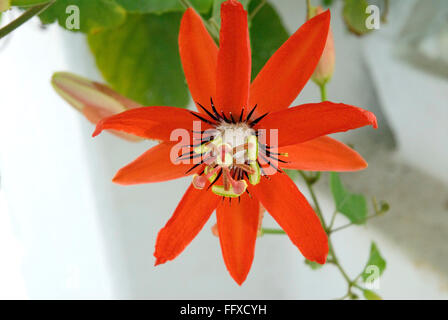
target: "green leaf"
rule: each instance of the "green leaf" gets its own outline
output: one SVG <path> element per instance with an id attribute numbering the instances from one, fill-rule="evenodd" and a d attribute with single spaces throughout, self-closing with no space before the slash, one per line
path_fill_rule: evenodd
<path id="1" fill-rule="evenodd" d="M 309 266 L 312 270 L 317 270 L 321 268 L 322 268 L 323 265 L 320 264 L 309 260 L 307 259 L 305 259 L 305 264 Z"/>
<path id="2" fill-rule="evenodd" d="M 322 0 L 322 4 L 327 7 L 331 6 L 333 4 L 333 0 Z"/>
<path id="3" fill-rule="evenodd" d="M 227 0 L 214 0 L 213 3 L 212 15 L 210 19 L 214 23 L 219 27 L 221 22 L 220 18 L 220 14 L 221 4 Z M 243 6 L 247 11 L 250 2 L 252 1 L 250 0 L 239 0 L 243 5 Z"/>
<path id="4" fill-rule="evenodd" d="M 364 297 L 368 300 L 382 300 L 382 299 L 379 295 L 374 292 L 370 290 L 364 289 L 363 292 Z"/>
<path id="5" fill-rule="evenodd" d="M 253 19 L 250 26 L 250 37 L 252 52 L 252 79 L 256 78 L 255 77 L 275 51 L 288 39 L 289 35 L 284 26 L 279 15 L 273 7 L 267 2 L 256 14 Z M 259 5 L 260 0 L 252 0 L 249 7 L 249 15 Z"/>
<path id="6" fill-rule="evenodd" d="M 368 4 L 367 0 L 344 0 L 343 17 L 348 28 L 352 32 L 357 35 L 362 35 L 367 33 L 371 31 L 366 27 L 365 22 L 368 16 L 366 9 L 369 4 Z"/>
<path id="7" fill-rule="evenodd" d="M 126 11 L 112 0 L 57 0 L 55 3 L 40 15 L 41 21 L 45 24 L 51 23 L 58 21 L 61 26 L 71 31 L 78 31 L 88 33 L 93 33 L 98 32 L 104 29 L 111 28 L 118 26 L 124 22 L 126 17 Z M 66 23 L 73 21 L 72 19 L 76 17 L 77 13 L 71 10 L 69 6 L 77 6 L 79 9 L 79 29 L 70 29 L 70 24 Z"/>
<path id="8" fill-rule="evenodd" d="M 140 1 L 133 0 L 115 0 L 116 2 L 129 12 L 136 13 L 157 13 L 159 14 L 167 12 L 180 11 L 185 11 L 179 0 L 138 0 Z M 213 0 L 190 0 L 191 4 L 198 12 L 205 13 L 209 11 L 212 5 Z"/>
<path id="9" fill-rule="evenodd" d="M 362 278 L 365 283 L 372 276 L 381 276 L 384 271 L 386 267 L 386 262 L 382 256 L 381 255 L 375 243 L 373 241 L 371 245 L 371 246 L 369 259 L 364 270 L 362 274 Z M 375 275 L 375 272 L 379 273 Z M 377 270 L 374 269 L 376 266 Z"/>
<path id="10" fill-rule="evenodd" d="M 357 224 L 363 224 L 366 220 L 367 214 L 368 212 L 366 199 L 364 195 L 351 193 L 345 189 L 337 173 L 332 172 L 330 175 L 330 187 L 336 206 L 336 210 L 346 216 L 352 223 Z"/>
<path id="11" fill-rule="evenodd" d="M 10 0 L 12 6 L 16 6 L 25 7 L 32 6 L 49 2 L 51 0 Z M 4 0 L 0 0 L 0 2 L 1 4 L 1 1 L 5 1 Z M 9 0 L 6 0 L 7 1 Z"/>
<path id="12" fill-rule="evenodd" d="M 162 15 L 148 14 L 140 15 L 129 14 L 125 23 L 118 28 L 105 30 L 96 34 L 88 35 L 88 41 L 95 58 L 97 65 L 106 81 L 119 93 L 144 105 L 163 105 L 185 107 L 189 101 L 189 97 L 180 61 L 177 42 L 181 13 L 167 13 Z"/>

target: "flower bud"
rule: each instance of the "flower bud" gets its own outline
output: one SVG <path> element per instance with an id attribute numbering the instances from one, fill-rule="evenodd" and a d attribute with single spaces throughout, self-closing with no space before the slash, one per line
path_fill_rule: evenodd
<path id="1" fill-rule="evenodd" d="M 0 0 L 0 12 L 3 12 L 9 9 L 10 5 L 10 0 Z"/>
<path id="2" fill-rule="evenodd" d="M 328 34 L 327 41 L 325 47 L 320 60 L 312 76 L 312 79 L 317 85 L 322 86 L 330 80 L 332 76 L 334 71 L 335 61 L 335 55 L 333 35 L 330 27 Z M 324 12 L 323 8 L 320 6 L 316 7 L 310 6 L 308 9 L 308 20 Z"/>
<path id="3" fill-rule="evenodd" d="M 51 82 L 56 92 L 72 106 L 86 117 L 91 123 L 96 124 L 102 119 L 127 110 L 133 108 L 140 107 L 139 104 L 125 97 L 108 87 L 104 85 L 67 72 L 57 72 L 53 74 Z M 133 141 L 138 141 L 142 138 L 119 132 L 112 132 L 122 138 Z"/>

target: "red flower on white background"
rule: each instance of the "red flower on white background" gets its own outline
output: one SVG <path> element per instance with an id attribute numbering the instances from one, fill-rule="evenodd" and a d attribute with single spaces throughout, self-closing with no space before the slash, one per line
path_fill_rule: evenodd
<path id="1" fill-rule="evenodd" d="M 144 138 L 162 141 L 118 172 L 113 181 L 125 185 L 166 181 L 194 174 L 193 182 L 186 192 L 171 218 L 158 235 L 155 252 L 156 265 L 164 263 L 177 257 L 195 237 L 216 209 L 219 237 L 225 264 L 234 280 L 240 285 L 244 282 L 252 264 L 262 204 L 307 259 L 323 264 L 328 253 L 327 235 L 313 209 L 292 180 L 283 172 L 283 168 L 322 171 L 351 171 L 363 169 L 368 165 L 356 151 L 325 135 L 371 125 L 377 128 L 376 117 L 368 111 L 349 105 L 326 102 L 289 107 L 313 74 L 323 52 L 329 30 L 330 12 L 325 12 L 309 20 L 288 39 L 269 60 L 251 84 L 251 53 L 247 23 L 247 13 L 238 1 L 228 0 L 222 4 L 220 42 L 218 48 L 204 26 L 200 17 L 193 9 L 187 9 L 181 22 L 179 44 L 181 60 L 191 94 L 198 107 L 198 112 L 172 107 L 162 106 L 135 108 L 101 120 L 98 124 L 94 136 L 106 129 L 121 131 Z M 187 152 L 182 152 L 174 162 L 170 158 L 170 153 L 177 142 L 169 140 L 173 131 L 182 128 L 195 135 L 193 123 L 201 121 L 202 128 L 213 134 L 200 137 L 200 142 L 192 140 Z M 270 130 L 277 130 L 278 138 L 275 145 L 268 142 Z M 200 158 L 196 164 L 184 163 L 180 160 Z"/>

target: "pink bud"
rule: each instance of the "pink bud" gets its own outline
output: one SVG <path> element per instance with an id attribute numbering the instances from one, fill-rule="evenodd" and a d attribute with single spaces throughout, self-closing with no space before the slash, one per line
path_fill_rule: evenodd
<path id="1" fill-rule="evenodd" d="M 10 0 L 0 0 L 0 12 L 3 12 L 9 9 L 10 5 Z"/>
<path id="2" fill-rule="evenodd" d="M 109 116 L 125 111 L 131 108 L 141 107 L 139 104 L 121 95 L 110 88 L 104 85 L 67 72 L 54 72 L 51 83 L 57 93 L 73 107 L 84 115 L 91 123 L 96 124 L 102 119 Z M 142 138 L 119 132 L 114 132 L 114 134 L 131 141 L 138 141 Z"/>
<path id="3" fill-rule="evenodd" d="M 330 80 L 333 74 L 334 70 L 335 62 L 335 58 L 334 41 L 332 31 L 330 27 L 326 44 L 320 60 L 312 76 L 312 80 L 317 84 L 321 86 Z M 310 7 L 308 10 L 308 19 L 309 19 L 324 12 L 323 8 L 320 6 L 316 7 Z"/>
<path id="4" fill-rule="evenodd" d="M 247 187 L 247 184 L 245 180 L 237 180 L 239 181 L 235 181 L 232 186 L 233 188 L 234 193 L 239 194 L 240 194 L 244 193 Z"/>

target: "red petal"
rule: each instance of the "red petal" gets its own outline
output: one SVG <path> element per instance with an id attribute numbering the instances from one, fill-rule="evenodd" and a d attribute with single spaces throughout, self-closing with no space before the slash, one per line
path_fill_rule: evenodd
<path id="1" fill-rule="evenodd" d="M 216 93 L 216 107 L 220 110 L 235 115 L 239 115 L 243 107 L 247 106 L 249 91 L 251 67 L 251 55 L 247 21 L 247 14 L 240 2 L 233 0 L 225 1 L 221 6 L 221 19 L 220 42 L 220 47 L 218 55 Z"/>
<path id="2" fill-rule="evenodd" d="M 279 148 L 279 153 L 288 153 L 288 157 L 281 157 L 288 162 L 286 163 L 278 163 L 282 168 L 297 169 L 311 171 L 355 171 L 365 169 L 367 166 L 367 162 L 355 151 L 351 148 L 340 142 L 327 136 L 323 136 L 306 142 Z"/>
<path id="3" fill-rule="evenodd" d="M 194 121 L 199 121 L 203 130 L 210 127 L 195 117 L 191 111 L 173 107 L 153 106 L 155 107 L 145 107 L 132 109 L 110 117 L 103 119 L 98 123 L 95 131 L 92 137 L 96 136 L 106 129 L 111 129 L 132 134 L 145 138 L 166 141 L 170 141 L 170 137 L 173 131 L 177 129 L 181 129 L 192 130 Z M 177 139 L 177 134 L 173 139 Z"/>
<path id="4" fill-rule="evenodd" d="M 374 114 L 366 110 L 353 106 L 342 104 L 338 104 L 325 101 L 321 103 L 307 104 L 272 113 L 265 117 L 256 127 L 257 129 L 262 128 L 267 129 L 268 137 L 265 138 L 268 144 L 274 145 L 276 141 L 271 141 L 270 133 L 270 129 L 278 129 L 278 146 L 284 146 L 301 143 L 328 134 L 350 130 L 369 125 L 377 129 L 377 122 Z"/>
<path id="5" fill-rule="evenodd" d="M 269 180 L 264 178 L 257 186 L 250 186 L 250 192 L 254 194 L 261 202 L 266 209 L 288 235 L 291 240 L 299 249 L 306 259 L 324 264 L 329 250 L 327 236 L 318 217 L 308 202 L 291 179 L 285 173 L 279 173 L 274 175 L 269 176 Z"/>
<path id="6" fill-rule="evenodd" d="M 204 106 L 210 105 L 210 98 L 215 96 L 216 80 L 216 66 L 217 62 L 218 48 L 206 29 L 199 15 L 191 8 L 188 8 L 184 14 L 181 23 L 179 35 L 179 50 L 185 76 L 194 102 L 198 102 Z"/>
<path id="7" fill-rule="evenodd" d="M 274 54 L 259 73 L 250 88 L 250 99 L 249 105 L 259 104 L 257 110 L 258 114 L 263 114 L 267 112 L 278 111 L 290 106 L 310 78 L 319 61 L 325 46 L 330 23 L 330 12 L 326 11 L 308 21 L 299 28 Z"/>
<path id="8" fill-rule="evenodd" d="M 241 196 L 241 201 L 234 199 L 229 203 L 228 199 L 224 199 L 218 206 L 217 211 L 217 220 L 219 236 L 221 246 L 224 260 L 228 270 L 234 280 L 240 285 L 244 282 L 250 270 L 254 256 L 255 244 L 258 229 L 259 215 L 259 201 L 249 197 L 246 193 Z"/>
<path id="9" fill-rule="evenodd" d="M 167 223 L 164 228 L 160 230 L 157 238 L 154 256 L 156 257 L 156 265 L 164 263 L 177 257 L 196 236 L 205 224 L 216 207 L 221 198 L 209 191 L 196 189 L 191 185 L 178 205 L 173 215 Z"/>
<path id="10" fill-rule="evenodd" d="M 158 182 L 180 178 L 185 176 L 187 171 L 192 168 L 193 164 L 184 164 L 173 161 L 177 159 L 178 154 L 172 159 L 171 150 L 178 142 L 164 142 L 153 147 L 129 164 L 119 170 L 113 180 L 116 184 L 128 185 Z M 188 175 L 195 173 L 200 169 L 200 165 L 197 168 L 188 172 Z"/>

